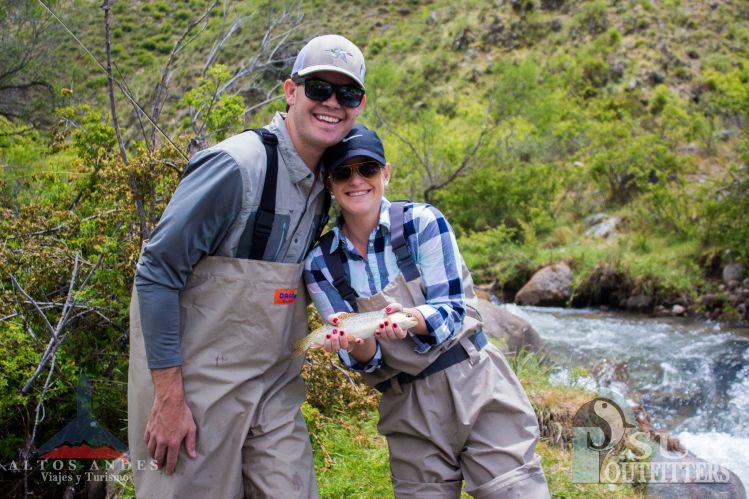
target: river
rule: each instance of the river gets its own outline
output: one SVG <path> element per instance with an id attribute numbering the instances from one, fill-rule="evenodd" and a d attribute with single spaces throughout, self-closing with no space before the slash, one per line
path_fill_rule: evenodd
<path id="1" fill-rule="evenodd" d="M 504 309 L 529 321 L 544 340 L 550 357 L 557 366 L 554 376 L 559 382 L 583 384 L 595 389 L 595 379 L 570 375 L 579 372 L 575 367 L 583 367 L 592 372 L 616 373 L 616 381 L 610 387 L 626 397 L 638 399 L 651 415 L 656 429 L 669 431 L 680 439 L 687 449 L 705 460 L 725 466 L 739 476 L 749 490 L 749 330 L 722 323 L 673 318 L 656 318 L 584 309 L 527 307 L 505 304 Z"/>

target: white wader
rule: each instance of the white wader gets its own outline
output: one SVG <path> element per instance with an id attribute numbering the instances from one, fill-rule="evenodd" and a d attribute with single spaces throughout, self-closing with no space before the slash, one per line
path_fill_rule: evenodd
<path id="1" fill-rule="evenodd" d="M 291 358 L 291 345 L 306 334 L 306 301 L 302 278 L 303 265 L 221 257 L 205 257 L 195 267 L 180 297 L 181 341 L 184 362 L 181 367 L 186 400 L 197 425 L 197 458 L 190 459 L 182 446 L 175 472 L 171 476 L 153 469 L 144 438 L 145 427 L 153 401 L 153 387 L 146 361 L 137 297 L 134 291 L 131 303 L 131 344 L 128 391 L 130 456 L 138 498 L 309 498 L 318 496 L 312 461 L 312 453 L 306 426 L 299 408 L 305 397 L 305 388 L 300 374 L 304 357 Z"/>
<path id="2" fill-rule="evenodd" d="M 464 479 L 467 492 L 477 498 L 509 498 L 538 499 L 550 497 L 540 462 L 534 452 L 539 432 L 535 414 L 523 389 L 501 352 L 491 342 L 479 351 L 469 338 L 481 329 L 480 317 L 469 307 L 474 299 L 471 276 L 464 267 L 464 285 L 468 310 L 461 329 L 453 340 L 422 355 L 412 351 L 415 345 L 409 337 L 401 341 L 380 341 L 384 366 L 365 378 L 373 387 L 389 379 L 389 386 L 383 393 L 379 407 L 380 419 L 378 430 L 387 438 L 390 455 L 391 477 L 396 498 L 430 499 L 459 498 Z M 382 310 L 388 303 L 399 302 L 406 308 L 425 304 L 420 277 L 407 281 L 401 273 L 378 294 L 356 300 L 359 312 Z M 416 375 L 433 362 L 439 355 L 454 346 L 465 349 L 468 359 L 410 383 L 400 384 L 397 377 L 398 371 Z"/>

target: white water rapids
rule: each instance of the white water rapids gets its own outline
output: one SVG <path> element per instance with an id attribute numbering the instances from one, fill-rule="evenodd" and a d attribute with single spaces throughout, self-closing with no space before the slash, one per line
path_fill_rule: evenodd
<path id="1" fill-rule="evenodd" d="M 562 382 L 573 382 L 595 388 L 596 380 L 571 377 L 577 366 L 595 372 L 608 365 L 608 373 L 615 372 L 616 381 L 609 387 L 630 398 L 637 398 L 651 414 L 656 429 L 669 431 L 680 439 L 687 449 L 703 459 L 726 467 L 738 475 L 749 490 L 749 331 L 720 323 L 671 318 L 644 317 L 592 310 L 528 307 L 505 304 L 504 309 L 529 321 L 542 337 L 550 357 L 558 367 L 554 377 Z"/>

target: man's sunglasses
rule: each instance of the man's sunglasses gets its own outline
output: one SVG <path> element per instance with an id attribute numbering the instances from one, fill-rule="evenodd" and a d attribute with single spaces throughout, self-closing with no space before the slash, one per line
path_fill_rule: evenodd
<path id="1" fill-rule="evenodd" d="M 339 103 L 345 107 L 354 108 L 359 107 L 365 94 L 365 90 L 355 85 L 342 85 L 334 84 L 324 80 L 316 78 L 304 78 L 296 77 L 293 81 L 298 84 L 303 84 L 305 89 L 305 94 L 307 98 L 317 101 L 326 101 L 334 92 Z"/>
<path id="2" fill-rule="evenodd" d="M 364 162 L 351 165 L 340 166 L 334 169 L 329 175 L 330 180 L 335 183 L 341 183 L 349 181 L 353 176 L 355 172 L 364 178 L 370 179 L 376 176 L 383 167 L 384 166 L 376 161 L 366 161 Z"/>

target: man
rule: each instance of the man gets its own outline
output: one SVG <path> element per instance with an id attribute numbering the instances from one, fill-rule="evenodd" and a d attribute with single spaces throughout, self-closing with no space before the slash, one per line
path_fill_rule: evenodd
<path id="1" fill-rule="evenodd" d="M 364 87 L 365 65 L 360 49 L 339 35 L 325 35 L 312 39 L 298 54 L 290 78 L 284 82 L 287 114 L 277 114 L 262 134 L 246 131 L 194 156 L 138 263 L 131 309 L 131 345 L 128 398 L 130 454 L 138 497 L 317 497 L 309 438 L 299 408 L 306 394 L 300 375 L 302 359 L 291 358 L 293 341 L 306 335 L 306 306 L 301 278 L 304 257 L 318 233 L 327 197 L 318 165 L 324 150 L 347 135 L 365 104 Z"/>

